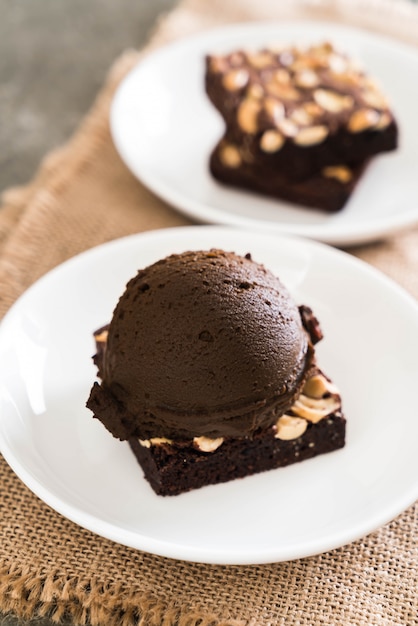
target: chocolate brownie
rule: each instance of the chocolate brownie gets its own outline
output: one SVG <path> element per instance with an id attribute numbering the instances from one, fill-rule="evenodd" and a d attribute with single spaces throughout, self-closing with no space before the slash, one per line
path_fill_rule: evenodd
<path id="1" fill-rule="evenodd" d="M 319 172 L 301 180 L 289 179 L 281 173 L 281 169 L 274 167 L 272 162 L 264 164 L 262 161 L 246 162 L 246 152 L 232 142 L 225 136 L 215 148 L 211 155 L 209 165 L 211 173 L 215 179 L 226 185 L 257 192 L 289 202 L 330 212 L 334 212 L 343 208 L 351 196 L 367 165 L 367 161 L 346 165 L 342 164 L 323 167 Z"/>
<path id="2" fill-rule="evenodd" d="M 207 56 L 205 82 L 208 96 L 225 120 L 228 142 L 236 147 L 247 170 L 251 167 L 257 173 L 264 169 L 275 171 L 287 182 L 300 181 L 318 175 L 326 167 L 362 163 L 379 153 L 393 150 L 397 147 L 398 131 L 396 122 L 387 100 L 376 82 L 360 69 L 350 58 L 336 51 L 331 44 L 326 43 L 307 48 L 285 47 L 279 50 L 267 48 L 254 52 L 240 50 L 222 56 Z M 270 186 L 266 182 L 258 187 Z"/>
<path id="3" fill-rule="evenodd" d="M 190 441 L 175 441 L 159 438 L 144 441 L 137 438 L 129 438 L 129 444 L 143 470 L 145 477 L 158 495 L 175 495 L 211 484 L 216 484 L 282 467 L 342 448 L 345 443 L 346 421 L 341 411 L 341 400 L 337 389 L 318 371 L 312 379 L 316 385 L 318 380 L 326 381 L 322 397 L 303 396 L 289 413 L 280 417 L 274 425 L 257 431 L 251 438 L 226 438 L 210 439 L 203 437 Z M 306 418 L 309 414 L 322 417 L 315 423 Z M 321 406 L 322 412 L 314 406 Z"/>

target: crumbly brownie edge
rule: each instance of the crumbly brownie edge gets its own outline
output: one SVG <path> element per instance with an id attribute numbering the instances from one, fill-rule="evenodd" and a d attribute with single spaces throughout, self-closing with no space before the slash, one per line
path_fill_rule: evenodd
<path id="1" fill-rule="evenodd" d="M 128 439 L 129 444 L 144 473 L 146 479 L 157 494 L 163 496 L 176 495 L 205 486 L 226 482 L 258 473 L 282 467 L 342 448 L 345 444 L 346 420 L 339 410 L 314 424 L 309 424 L 304 434 L 296 439 L 286 441 L 276 438 L 273 427 L 259 433 L 252 439 L 228 439 L 214 452 L 201 452 L 190 447 L 177 448 L 164 443 L 146 447 L 135 438 Z"/>
<path id="2" fill-rule="evenodd" d="M 222 140 L 211 154 L 209 168 L 212 175 L 219 183 L 239 189 L 244 189 L 292 203 L 328 212 L 335 212 L 340 210 L 346 205 L 363 174 L 368 162 L 361 162 L 350 166 L 346 165 L 332 168 L 324 168 L 330 174 L 318 173 L 302 181 L 289 180 L 278 171 L 263 168 L 254 164 L 236 161 L 228 166 L 222 158 L 222 150 L 226 147 Z"/>

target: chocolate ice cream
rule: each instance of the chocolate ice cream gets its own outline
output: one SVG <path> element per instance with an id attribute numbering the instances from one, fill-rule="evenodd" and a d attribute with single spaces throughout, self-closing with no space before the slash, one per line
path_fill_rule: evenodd
<path id="1" fill-rule="evenodd" d="M 96 358 L 101 382 L 94 385 L 87 405 L 114 436 L 120 439 L 137 439 L 163 438 L 178 440 L 200 437 L 217 438 L 250 438 L 262 428 L 275 424 L 280 416 L 290 408 L 303 387 L 314 366 L 315 318 L 297 305 L 279 279 L 263 266 L 253 261 L 249 255 L 243 257 L 219 249 L 171 255 L 138 272 L 130 282 L 116 307 L 102 346 L 104 351 Z"/>

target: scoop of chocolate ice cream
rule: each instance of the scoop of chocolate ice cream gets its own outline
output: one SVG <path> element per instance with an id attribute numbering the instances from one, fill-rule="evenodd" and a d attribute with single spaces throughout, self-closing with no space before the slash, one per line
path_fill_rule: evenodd
<path id="1" fill-rule="evenodd" d="M 248 437 L 261 427 L 274 423 L 291 405 L 301 389 L 314 359 L 311 338 L 304 326 L 299 309 L 280 280 L 263 266 L 252 261 L 250 255 L 243 257 L 219 250 L 209 250 L 172 255 L 142 270 L 130 281 L 115 310 L 109 329 L 105 348 L 100 356 L 99 373 L 102 380 L 93 387 L 88 405 L 94 413 L 117 438 L 124 439 L 134 436 L 144 439 L 155 437 L 182 439 L 198 436 L 217 437 Z"/>

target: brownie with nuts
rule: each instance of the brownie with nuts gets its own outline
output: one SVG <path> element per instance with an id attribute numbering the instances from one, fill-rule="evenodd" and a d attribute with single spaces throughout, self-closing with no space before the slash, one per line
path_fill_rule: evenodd
<path id="1" fill-rule="evenodd" d="M 365 160 L 378 153 L 393 150 L 397 147 L 397 125 L 387 100 L 377 83 L 346 56 L 336 51 L 331 44 L 325 43 L 305 49 L 291 48 L 276 50 L 267 48 L 254 53 L 238 51 L 222 56 L 207 56 L 206 85 L 208 96 L 225 120 L 229 137 L 243 147 L 244 157 L 248 162 L 272 162 L 275 167 L 280 167 L 283 174 L 293 179 L 301 179 L 319 171 L 321 167 Z"/>
<path id="2" fill-rule="evenodd" d="M 292 47 L 266 48 L 254 52 L 239 50 L 223 55 L 209 55 L 206 59 L 205 85 L 208 96 L 225 121 L 226 129 L 223 143 L 228 142 L 238 154 L 237 159 L 223 162 L 225 170 L 241 167 L 246 169 L 275 171 L 289 183 L 305 180 L 320 175 L 323 169 L 330 166 L 359 166 L 377 154 L 396 149 L 398 140 L 397 122 L 386 98 L 378 84 L 351 59 L 338 51 L 329 42 L 305 48 Z"/>
<path id="3" fill-rule="evenodd" d="M 115 309 L 110 324 L 95 332 L 96 352 L 94 359 L 100 381 L 93 384 L 87 406 L 113 436 L 129 443 L 153 489 L 160 495 L 173 495 L 202 486 L 226 481 L 282 466 L 340 448 L 344 445 L 345 424 L 339 391 L 317 366 L 314 346 L 323 338 L 319 323 L 309 306 L 297 306 L 286 287 L 273 273 L 247 255 L 212 249 L 173 254 L 141 270 L 130 280 Z"/>
<path id="4" fill-rule="evenodd" d="M 225 482 L 300 462 L 345 447 L 346 420 L 341 409 L 341 398 L 335 386 L 318 370 L 307 382 L 306 389 L 287 414 L 283 415 L 271 426 L 257 430 L 251 438 L 212 438 L 198 437 L 193 440 L 178 441 L 161 438 L 142 440 L 133 437 L 128 440 L 130 447 L 142 468 L 145 477 L 158 495 L 176 495 L 201 487 Z"/>
<path id="5" fill-rule="evenodd" d="M 290 408 L 270 425 L 257 428 L 251 437 L 214 437 L 198 436 L 191 438 L 150 437 L 145 439 L 135 436 L 126 437 L 129 445 L 144 473 L 145 477 L 157 495 L 167 496 L 176 495 L 205 486 L 222 483 L 306 460 L 345 447 L 346 420 L 342 410 L 341 396 L 339 390 L 319 368 L 313 367 L 300 393 Z M 303 323 L 315 343 L 322 339 L 322 332 L 317 320 L 308 306 L 300 306 L 300 312 Z M 108 325 L 95 332 L 96 350 L 94 360 L 99 372 L 102 372 L 107 340 Z"/>
<path id="6" fill-rule="evenodd" d="M 366 161 L 355 163 L 324 166 L 318 173 L 313 174 L 308 178 L 293 180 L 282 174 L 281 169 L 273 167 L 272 164 L 248 164 L 241 157 L 239 147 L 230 141 L 228 137 L 224 137 L 215 148 L 211 155 L 209 165 L 211 173 L 216 180 L 226 185 L 257 192 L 292 203 L 314 208 L 329 212 L 334 212 L 342 209 L 347 202 L 361 177 L 367 165 Z"/>

